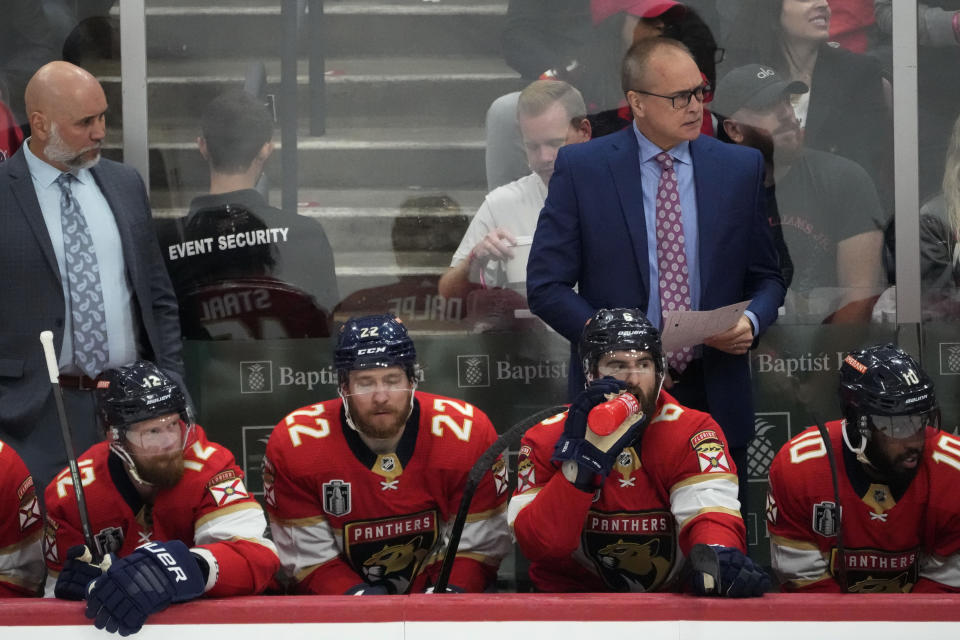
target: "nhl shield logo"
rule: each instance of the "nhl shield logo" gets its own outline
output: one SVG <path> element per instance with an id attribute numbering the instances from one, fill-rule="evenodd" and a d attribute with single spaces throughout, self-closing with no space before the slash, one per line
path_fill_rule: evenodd
<path id="1" fill-rule="evenodd" d="M 272 383 L 272 361 L 261 361 L 251 362 L 240 362 L 241 374 L 241 379 L 240 390 L 242 394 L 269 393 L 273 392 Z"/>
<path id="2" fill-rule="evenodd" d="M 812 527 L 814 531 L 825 537 L 832 537 L 836 536 L 839 520 L 835 503 L 831 501 L 824 501 L 813 505 L 813 520 Z"/>
<path id="3" fill-rule="evenodd" d="M 333 516 L 342 516 L 351 512 L 351 498 L 350 483 L 336 479 L 323 484 L 323 497 L 324 511 Z"/>
<path id="4" fill-rule="evenodd" d="M 458 381 L 458 387 L 462 388 L 481 387 L 490 387 L 490 377 L 489 356 L 485 355 L 457 355 Z"/>
<path id="5" fill-rule="evenodd" d="M 940 371 L 941 375 L 960 375 L 960 343 L 940 343 Z"/>

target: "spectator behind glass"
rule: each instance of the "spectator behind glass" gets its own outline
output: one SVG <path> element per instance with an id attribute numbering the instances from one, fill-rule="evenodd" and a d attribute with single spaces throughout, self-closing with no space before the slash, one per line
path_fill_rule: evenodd
<path id="1" fill-rule="evenodd" d="M 959 111 L 960 63 L 960 0 L 935 0 L 917 4 L 918 67 L 919 117 L 919 141 L 920 197 L 922 201 L 934 195 L 939 191 L 947 145 L 954 119 Z M 893 3 L 889 0 L 874 0 L 876 19 L 879 31 L 889 38 L 893 29 Z"/>
<path id="2" fill-rule="evenodd" d="M 803 82 L 810 88 L 808 93 L 795 95 L 792 102 L 797 119 L 805 131 L 805 146 L 843 156 L 860 164 L 872 178 L 879 191 L 885 211 L 892 212 L 892 126 L 885 96 L 886 80 L 882 78 L 879 64 L 874 58 L 853 53 L 828 42 L 831 17 L 830 8 L 826 0 L 750 0 L 744 2 L 729 41 L 728 53 L 729 69 L 754 62 L 769 65 L 784 79 Z"/>
<path id="3" fill-rule="evenodd" d="M 832 14 L 831 18 L 830 35 L 831 40 L 838 42 L 843 48 L 858 53 L 865 53 L 876 43 L 877 35 L 874 12 L 874 0 L 829 0 L 830 7 Z"/>
<path id="4" fill-rule="evenodd" d="M 589 3 L 560 3 L 568 9 L 559 17 L 554 15 L 554 3 L 535 0 L 513 0 L 508 11 L 508 38 L 504 42 L 507 62 L 518 68 L 512 61 L 519 59 L 525 31 L 531 41 L 549 42 L 551 37 L 565 47 L 563 55 L 570 55 L 569 34 L 573 34 L 580 43 L 578 57 L 564 60 L 538 72 L 544 78 L 565 80 L 581 90 L 586 102 L 594 138 L 615 132 L 630 124 L 631 117 L 624 101 L 616 71 L 625 52 L 634 42 L 650 36 L 667 36 L 681 41 L 690 49 L 695 60 L 709 82 L 715 82 L 715 62 L 718 50 L 709 27 L 691 7 L 671 0 L 594 0 Z M 527 173 L 516 115 L 518 91 L 496 99 L 488 111 L 486 161 L 488 184 L 490 190 L 522 177 Z M 714 131 L 713 120 L 705 117 L 703 131 L 711 136 Z M 544 24 L 553 25 L 554 30 L 547 35 Z M 534 67 L 526 67 L 521 73 L 530 74 Z M 584 29 L 585 21 L 592 21 L 593 27 Z"/>
<path id="5" fill-rule="evenodd" d="M 863 169 L 855 163 L 839 156 L 803 147 L 803 138 L 791 105 L 791 96 L 808 90 L 804 83 L 783 81 L 772 69 L 758 65 L 748 65 L 733 70 L 720 80 L 714 105 L 716 112 L 723 115 L 726 133 L 733 142 L 758 149 L 763 154 L 766 166 L 767 214 L 774 233 L 785 245 L 778 247 L 788 291 L 785 303 L 786 313 L 778 322 L 868 322 L 876 296 L 880 293 L 882 232 L 883 216 L 875 187 Z"/>
<path id="6" fill-rule="evenodd" d="M 942 184 L 943 192 L 923 205 L 920 212 L 921 275 L 923 295 L 923 320 L 938 319 L 960 319 L 960 217 L 960 117 L 955 121 L 946 156 L 946 164 Z"/>
<path id="7" fill-rule="evenodd" d="M 525 293 L 526 256 L 521 253 L 528 251 L 540 211 L 543 206 L 557 153 L 564 145 L 588 141 L 591 136 L 590 122 L 586 119 L 586 108 L 580 92 L 569 84 L 558 80 L 537 80 L 522 90 L 517 103 L 517 116 L 529 169 L 527 175 L 490 192 L 474 217 L 452 259 L 450 266 L 439 282 L 439 293 L 448 298 L 464 298 L 472 291 L 484 289 L 510 287 Z"/>
<path id="8" fill-rule="evenodd" d="M 161 244 L 180 303 L 185 336 L 195 337 L 189 328 L 201 326 L 214 337 L 249 338 L 316 337 L 329 335 L 327 316 L 339 299 L 332 250 L 320 222 L 272 207 L 254 187 L 272 151 L 272 120 L 263 103 L 243 91 L 232 91 L 217 97 L 204 110 L 198 148 L 210 167 L 210 193 L 192 199 L 189 214 Z M 264 334 L 266 322 L 278 330 Z M 233 329 L 225 330 L 229 320 Z"/>

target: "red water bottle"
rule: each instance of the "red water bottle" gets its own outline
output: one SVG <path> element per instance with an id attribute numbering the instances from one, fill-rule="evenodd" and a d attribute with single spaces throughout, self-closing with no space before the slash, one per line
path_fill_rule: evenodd
<path id="1" fill-rule="evenodd" d="M 613 432 L 632 414 L 638 413 L 642 410 L 639 401 L 633 394 L 628 392 L 620 394 L 615 398 L 594 407 L 588 414 L 587 424 L 591 431 L 600 436 L 607 436 Z"/>

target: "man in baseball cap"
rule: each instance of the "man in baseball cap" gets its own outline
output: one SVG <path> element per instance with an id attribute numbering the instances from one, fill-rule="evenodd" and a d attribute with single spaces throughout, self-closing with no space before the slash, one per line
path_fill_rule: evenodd
<path id="1" fill-rule="evenodd" d="M 777 322 L 813 323 L 867 322 L 881 275 L 881 253 L 883 216 L 875 185 L 861 166 L 840 156 L 803 147 L 803 132 L 794 113 L 791 97 L 808 92 L 806 83 L 786 80 L 765 64 L 751 64 L 733 69 L 719 81 L 712 104 L 713 112 L 724 118 L 722 128 L 732 142 L 757 149 L 763 154 L 766 166 L 767 212 L 779 253 L 784 278 L 789 288 L 786 300 L 786 315 Z"/>

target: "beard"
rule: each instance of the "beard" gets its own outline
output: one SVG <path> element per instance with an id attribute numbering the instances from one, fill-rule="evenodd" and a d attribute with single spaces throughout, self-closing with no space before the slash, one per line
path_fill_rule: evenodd
<path id="1" fill-rule="evenodd" d="M 652 389 L 649 393 L 644 391 L 641 387 L 628 387 L 628 391 L 636 397 L 640 403 L 643 412 L 648 422 L 655 415 L 657 408 L 657 402 L 659 394 L 659 388 Z"/>
<path id="2" fill-rule="evenodd" d="M 141 479 L 163 489 L 170 489 L 177 485 L 183 476 L 184 468 L 182 451 L 178 450 L 173 452 L 159 454 L 135 460 L 137 473 Z"/>
<path id="3" fill-rule="evenodd" d="M 922 448 L 908 449 L 895 458 L 891 458 L 882 452 L 872 439 L 865 448 L 864 453 L 884 481 L 896 492 L 905 490 L 909 485 L 918 472 L 920 465 L 910 468 L 902 466 L 902 462 L 906 459 L 913 456 L 922 457 Z"/>
<path id="4" fill-rule="evenodd" d="M 350 406 L 351 417 L 358 431 L 366 437 L 374 439 L 389 439 L 395 437 L 404 427 L 412 411 L 410 403 L 406 402 L 400 408 L 395 408 L 389 404 L 379 407 L 366 407 L 361 412 L 357 406 Z"/>
<path id="5" fill-rule="evenodd" d="M 51 127 L 50 138 L 44 150 L 44 154 L 50 160 L 64 165 L 73 170 L 88 169 L 96 165 L 100 158 L 100 143 L 93 144 L 78 151 L 70 148 L 60 134 L 57 124 L 53 123 Z M 95 150 L 96 154 L 89 158 L 83 159 L 89 152 Z"/>
<path id="6" fill-rule="evenodd" d="M 741 144 L 754 148 L 760 151 L 764 158 L 765 163 L 771 166 L 777 166 L 778 163 L 784 167 L 790 166 L 797 158 L 802 147 L 802 133 L 794 127 L 787 126 L 781 127 L 772 133 L 764 129 L 757 128 L 749 125 L 741 124 L 744 139 Z"/>

